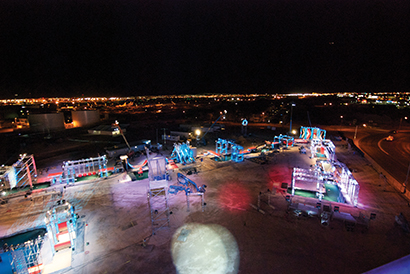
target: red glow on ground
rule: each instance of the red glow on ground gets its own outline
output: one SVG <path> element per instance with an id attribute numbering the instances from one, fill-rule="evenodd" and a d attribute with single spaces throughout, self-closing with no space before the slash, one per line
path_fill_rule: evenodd
<path id="1" fill-rule="evenodd" d="M 268 169 L 267 170 L 269 180 L 267 185 L 267 189 L 268 188 L 272 190 L 272 187 L 276 188 L 280 188 L 282 183 L 286 183 L 290 184 L 291 182 L 291 171 L 287 166 L 281 165 L 277 165 Z"/>
<path id="2" fill-rule="evenodd" d="M 228 183 L 221 187 L 219 191 L 219 204 L 223 207 L 227 208 L 230 210 L 245 210 L 248 208 L 251 201 L 251 196 L 249 190 L 237 183 Z"/>

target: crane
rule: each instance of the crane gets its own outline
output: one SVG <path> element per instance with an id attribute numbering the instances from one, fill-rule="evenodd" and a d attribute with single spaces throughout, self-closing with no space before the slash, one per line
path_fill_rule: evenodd
<path id="1" fill-rule="evenodd" d="M 130 152 L 131 150 L 131 148 L 120 126 L 119 127 L 119 122 L 116 120 L 114 124 L 112 124 L 113 129 L 114 128 L 117 128 L 122 136 L 125 142 L 129 149 Z"/>
<path id="2" fill-rule="evenodd" d="M 205 137 L 212 127 L 216 124 L 219 119 L 223 117 L 224 120 L 225 118 L 225 116 L 227 112 L 225 109 L 222 113 L 221 111 L 221 115 L 216 119 L 214 123 L 210 126 L 202 137 L 202 142 L 205 146 L 206 144 L 206 142 Z"/>

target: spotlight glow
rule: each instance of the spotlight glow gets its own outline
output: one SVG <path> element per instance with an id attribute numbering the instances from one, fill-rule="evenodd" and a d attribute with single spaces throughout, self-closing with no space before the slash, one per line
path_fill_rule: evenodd
<path id="1" fill-rule="evenodd" d="M 206 274 L 234 274 L 238 273 L 239 263 L 239 249 L 235 239 L 231 233 L 225 228 L 219 225 L 213 224 L 208 224 L 188 223 L 177 229 L 172 238 L 171 249 L 172 258 L 178 274 L 184 274 L 197 273 Z"/>

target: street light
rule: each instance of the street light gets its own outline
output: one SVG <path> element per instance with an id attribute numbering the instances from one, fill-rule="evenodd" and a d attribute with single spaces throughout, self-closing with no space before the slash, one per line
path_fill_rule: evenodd
<path id="1" fill-rule="evenodd" d="M 292 131 L 292 121 L 293 111 L 293 107 L 297 105 L 296 104 L 292 102 L 291 105 L 291 109 L 290 124 L 290 128 L 289 133 L 293 132 Z"/>
<path id="2" fill-rule="evenodd" d="M 199 137 L 201 133 L 201 130 L 200 129 L 196 129 L 195 133 L 196 135 L 196 140 L 199 140 Z"/>

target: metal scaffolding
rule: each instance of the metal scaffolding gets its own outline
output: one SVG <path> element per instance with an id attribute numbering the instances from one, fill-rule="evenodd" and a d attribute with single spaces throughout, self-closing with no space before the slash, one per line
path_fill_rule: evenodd
<path id="1" fill-rule="evenodd" d="M 21 154 L 19 160 L 11 166 L 4 166 L 0 167 L 0 189 L 11 189 L 17 187 L 22 188 L 28 186 L 32 188 L 37 178 L 37 171 L 33 155 Z"/>
<path id="2" fill-rule="evenodd" d="M 158 230 L 166 226 L 170 227 L 169 226 L 170 221 L 169 218 L 170 212 L 168 202 L 168 191 L 167 187 L 159 187 L 161 188 L 150 189 L 147 194 L 148 202 L 150 211 L 152 231 L 152 235 L 155 235 Z"/>
<path id="3" fill-rule="evenodd" d="M 77 220 L 78 216 L 75 213 L 75 208 L 71 204 L 64 200 L 58 200 L 56 204 L 47 211 L 46 218 L 46 224 L 47 230 L 50 236 L 52 247 L 53 254 L 58 251 L 70 247 L 74 250 L 75 245 L 76 233 Z"/>
<path id="4" fill-rule="evenodd" d="M 63 163 L 63 173 L 60 182 L 64 181 L 66 184 L 75 183 L 75 177 L 82 177 L 94 175 L 98 175 L 101 177 L 108 177 L 107 164 L 107 160 L 105 155 L 97 157 L 94 158 L 90 158 L 72 161 L 67 161 Z"/>
<path id="5" fill-rule="evenodd" d="M 166 161 L 165 157 L 156 157 L 149 160 L 149 154 L 147 153 L 148 162 L 149 170 L 149 188 L 147 192 L 147 196 L 151 219 L 152 231 L 152 235 L 155 235 L 158 230 L 164 227 L 169 225 L 170 220 L 169 219 L 170 212 L 168 202 L 168 178 L 166 168 Z"/>
<path id="6" fill-rule="evenodd" d="M 38 235 L 38 238 L 25 242 L 16 246 L 11 246 L 10 249 L 13 260 L 12 263 L 12 267 L 13 273 L 23 274 L 40 273 L 43 267 L 40 252 L 41 247 L 43 242 L 43 237 Z"/>
<path id="7" fill-rule="evenodd" d="M 324 196 L 325 192 L 323 185 L 326 183 L 336 185 L 340 191 L 337 200 L 342 203 L 346 202 L 355 206 L 357 206 L 360 187 L 348 167 L 344 164 L 338 161 L 334 160 L 334 146 L 332 142 L 327 140 L 324 146 L 322 140 L 313 139 L 311 142 L 312 157 L 316 157 L 317 148 L 321 148 L 325 153 L 321 152 L 329 159 L 324 161 L 316 161 L 315 169 L 309 169 L 293 168 L 292 179 L 292 196 L 294 196 L 296 189 L 308 190 L 309 191 L 315 192 L 320 201 Z"/>

